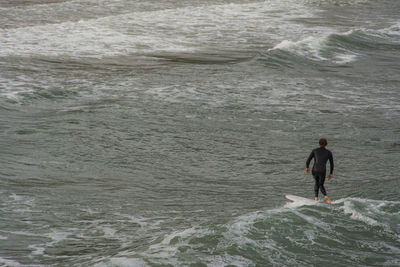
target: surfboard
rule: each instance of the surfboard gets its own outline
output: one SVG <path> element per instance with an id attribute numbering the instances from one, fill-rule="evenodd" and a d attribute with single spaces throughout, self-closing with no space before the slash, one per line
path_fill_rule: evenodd
<path id="1" fill-rule="evenodd" d="M 314 205 L 319 202 L 316 202 L 315 200 L 298 196 L 294 195 L 293 195 L 287 194 L 289 195 L 285 195 L 285 197 L 293 202 L 288 205 L 285 206 L 290 207 L 294 207 L 306 205 Z"/>
<path id="2" fill-rule="evenodd" d="M 315 201 L 315 200 L 298 196 L 294 195 L 293 195 L 287 194 L 289 195 L 285 195 L 286 198 L 296 203 L 298 203 L 302 205 L 310 205 L 318 203 L 320 201 Z M 332 200 L 331 204 L 335 204 L 339 202 L 333 201 Z M 324 203 L 326 201 L 322 199 Z"/>
<path id="3" fill-rule="evenodd" d="M 315 200 L 307 198 L 306 198 L 299 196 L 287 194 L 288 195 L 285 195 L 286 198 L 293 201 L 312 201 L 312 202 Z"/>

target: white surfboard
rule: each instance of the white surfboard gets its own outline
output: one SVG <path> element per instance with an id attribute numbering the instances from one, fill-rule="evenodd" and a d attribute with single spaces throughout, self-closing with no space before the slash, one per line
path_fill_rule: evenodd
<path id="1" fill-rule="evenodd" d="M 285 195 L 286 198 L 293 201 L 309 201 L 314 202 L 314 200 L 312 199 L 302 197 L 294 195 L 286 194 L 288 195 Z"/>
<path id="2" fill-rule="evenodd" d="M 286 207 L 295 207 L 307 205 L 314 205 L 318 203 L 318 202 L 312 199 L 302 197 L 294 195 L 287 194 L 289 195 L 285 195 L 285 197 L 293 202 L 287 204 Z"/>

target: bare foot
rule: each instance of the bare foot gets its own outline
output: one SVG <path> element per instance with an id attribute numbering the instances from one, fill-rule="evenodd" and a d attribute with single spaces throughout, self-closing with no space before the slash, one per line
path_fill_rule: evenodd
<path id="1" fill-rule="evenodd" d="M 328 196 L 324 196 L 325 201 L 329 204 L 331 204 L 332 201 L 330 200 Z"/>

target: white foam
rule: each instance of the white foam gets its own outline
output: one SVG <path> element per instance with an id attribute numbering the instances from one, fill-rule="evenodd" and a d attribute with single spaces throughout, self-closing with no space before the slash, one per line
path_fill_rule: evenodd
<path id="1" fill-rule="evenodd" d="M 327 221 L 325 215 L 332 216 L 332 213 L 318 210 L 324 214 L 322 217 L 304 214 L 302 211 L 297 209 L 299 205 L 288 208 L 286 206 L 272 210 L 252 212 L 235 218 L 231 221 L 223 225 L 222 237 L 218 241 L 216 249 L 218 252 L 223 251 L 232 246 L 237 246 L 240 248 L 246 248 L 251 247 L 257 250 L 267 250 L 273 252 L 273 256 L 268 256 L 268 260 L 273 264 L 279 264 L 278 260 L 281 248 L 279 241 L 274 240 L 274 234 L 281 220 L 292 220 L 283 215 L 287 214 L 299 216 L 302 220 L 306 221 L 308 226 L 304 229 L 304 236 L 302 240 L 288 237 L 293 242 L 300 242 L 299 246 L 308 240 L 311 244 L 317 243 L 318 237 L 334 230 L 331 225 L 336 225 L 335 222 Z M 182 257 L 181 253 L 183 253 L 189 258 L 196 258 L 197 253 L 196 244 L 190 241 L 198 237 L 202 238 L 210 234 L 214 234 L 213 230 L 198 226 L 176 231 L 166 235 L 161 239 L 154 240 L 147 250 L 143 252 L 132 252 L 133 262 L 138 258 L 145 258 L 152 262 L 162 264 L 182 265 Z M 340 215 L 338 211 L 343 210 L 345 214 L 351 214 L 351 219 L 365 222 L 371 225 L 381 225 L 380 222 L 368 216 L 369 212 L 375 214 L 374 209 L 384 207 L 387 202 L 368 200 L 353 198 L 337 199 L 333 205 L 323 205 L 324 207 L 334 211 L 333 216 Z M 225 255 L 202 255 L 201 261 L 208 266 L 221 266 L 232 264 L 239 266 L 248 266 L 254 263 L 238 255 L 231 255 L 225 252 Z M 258 231 L 257 222 L 271 222 L 271 229 L 265 232 L 264 238 L 258 239 L 253 238 L 254 231 Z M 111 261 L 109 262 L 123 266 L 129 266 L 132 259 L 123 254 Z M 356 206 L 351 205 L 358 202 L 361 202 L 367 206 L 361 206 L 361 210 Z M 311 202 L 315 206 L 314 200 L 305 199 L 304 202 Z M 344 244 L 342 240 L 338 239 L 334 239 L 336 242 Z M 295 200 L 294 202 L 302 203 L 302 201 Z M 182 252 L 181 247 L 187 248 Z M 364 208 L 368 210 L 364 214 Z M 318 203 L 317 206 L 322 207 Z"/>
<path id="2" fill-rule="evenodd" d="M 180 240 L 182 240 L 187 237 L 192 236 L 199 232 L 193 227 L 180 231 L 176 231 L 170 234 L 165 236 L 163 240 L 159 243 L 149 246 L 150 250 L 155 251 L 159 251 L 164 249 L 167 247 L 169 247 L 167 250 L 176 252 L 176 249 L 168 246 L 170 246 L 172 240 L 177 238 Z"/>
<path id="3" fill-rule="evenodd" d="M 214 47 L 218 45 L 222 47 L 242 47 L 254 36 L 267 39 L 275 38 L 278 31 L 280 36 L 286 33 L 289 37 L 295 31 L 300 31 L 300 26 L 289 21 L 282 24 L 282 20 L 292 17 L 312 16 L 309 12 L 309 7 L 299 4 L 294 1 L 269 1 L 257 3 L 232 4 L 191 7 L 153 11 L 135 12 L 76 22 L 70 22 L 0 30 L 0 39 L 2 43 L 0 55 L 45 56 L 55 56 L 99 58 L 140 53 L 153 53 L 158 51 L 181 52 L 191 52 L 196 51 L 201 47 Z M 274 16 L 269 17 L 268 13 L 283 12 L 284 7 L 292 7 L 285 10 L 284 17 Z M 273 28 L 277 31 L 269 32 L 268 28 Z"/>
<path id="4" fill-rule="evenodd" d="M 149 248 L 146 252 L 139 254 L 146 257 L 161 264 L 170 264 L 174 266 L 183 266 L 179 256 L 178 255 L 180 252 L 179 247 L 190 247 L 194 246 L 189 242 L 197 237 L 203 237 L 209 234 L 213 234 L 213 231 L 202 227 L 193 227 L 180 231 L 176 231 L 168 235 L 166 235 L 162 241 L 152 245 Z M 227 253 L 223 255 L 204 254 L 200 261 L 208 266 L 223 266 L 227 265 L 246 266 L 251 266 L 252 261 L 239 255 L 231 255 Z M 239 239 L 246 239 L 243 235 L 244 230 L 250 229 L 241 223 L 246 220 L 250 223 L 258 216 L 253 213 L 248 216 L 242 216 L 232 224 L 228 226 L 230 234 L 229 233 L 218 243 L 217 250 L 224 250 L 228 244 L 232 242 L 232 237 L 235 236 Z"/>
<path id="5" fill-rule="evenodd" d="M 107 264 L 106 262 L 99 263 L 94 265 L 96 267 L 110 267 L 114 266 L 125 267 L 133 267 L 131 266 L 140 267 L 146 267 L 150 266 L 143 260 L 139 258 L 116 257 L 115 257 L 107 260 Z"/>
<path id="6" fill-rule="evenodd" d="M 118 231 L 116 229 L 109 227 L 102 227 L 102 229 L 104 233 L 106 238 L 111 238 L 115 237 L 115 233 Z"/>
<path id="7" fill-rule="evenodd" d="M 226 253 L 222 256 L 214 256 L 208 257 L 207 262 L 207 266 L 214 267 L 227 266 L 225 265 L 236 266 L 253 266 L 254 262 L 253 261 L 243 257 L 239 255 L 231 255 L 227 253 Z"/>
<path id="8" fill-rule="evenodd" d="M 14 193 L 13 193 L 9 196 L 10 206 L 12 206 L 14 211 L 26 212 L 30 212 L 32 211 L 31 208 L 35 206 L 35 199 L 32 197 L 28 196 L 18 195 Z"/>
<path id="9" fill-rule="evenodd" d="M 310 36 L 305 38 L 298 41 L 283 40 L 268 51 L 282 50 L 314 60 L 321 61 L 330 61 L 336 64 L 346 64 L 355 61 L 358 55 L 352 52 L 343 50 L 339 52 L 334 52 L 330 54 L 324 56 L 322 52 L 326 48 L 328 47 L 327 42 L 330 36 L 336 33 L 329 32 L 323 34 L 319 36 Z M 341 35 L 349 35 L 352 31 L 347 32 L 339 34 Z"/>
<path id="10" fill-rule="evenodd" d="M 5 266 L 11 267 L 22 266 L 22 264 L 16 261 L 3 258 L 0 257 L 0 262 L 1 264 L 5 264 Z"/>
<path id="11" fill-rule="evenodd" d="M 69 232 L 57 231 L 53 230 L 53 231 L 46 234 L 44 235 L 47 237 L 51 239 L 52 241 L 47 245 L 53 245 L 62 241 L 66 239 L 71 233 Z"/>
<path id="12" fill-rule="evenodd" d="M 318 4 L 320 5 L 321 3 L 332 4 L 336 6 L 346 6 L 357 5 L 359 4 L 368 2 L 370 0 L 331 0 L 327 1 L 315 0 L 307 0 L 307 3 L 311 3 Z"/>
<path id="13" fill-rule="evenodd" d="M 130 221 L 129 222 L 137 224 L 141 227 L 144 227 L 149 224 L 145 221 L 148 219 L 142 217 L 138 217 L 131 215 L 119 213 L 113 213 L 117 216 L 124 217 L 122 218 L 126 218 Z"/>
<path id="14" fill-rule="evenodd" d="M 31 257 L 39 255 L 44 255 L 45 249 L 45 247 L 38 245 L 29 245 L 28 248 L 34 250 L 31 253 Z"/>
<path id="15" fill-rule="evenodd" d="M 275 46 L 271 49 L 269 51 L 278 49 L 287 51 L 304 56 L 310 56 L 315 59 L 322 60 L 326 60 L 328 59 L 322 56 L 321 55 L 320 50 L 322 46 L 324 39 L 322 38 L 310 36 L 304 39 L 297 41 L 284 40 Z"/>
<path id="16" fill-rule="evenodd" d="M 31 233 L 33 232 L 17 231 L 10 231 L 0 230 L 1 232 L 8 233 L 15 235 L 28 236 L 39 237 L 43 236 L 41 234 Z"/>
<path id="17" fill-rule="evenodd" d="M 249 214 L 243 215 L 235 219 L 235 221 L 229 225 L 229 232 L 230 232 L 237 236 L 242 236 L 246 234 L 250 229 L 253 224 L 254 226 L 254 222 L 262 216 L 261 212 L 254 212 Z"/>
<path id="18" fill-rule="evenodd" d="M 377 30 L 378 33 L 388 35 L 396 36 L 396 37 L 400 35 L 400 22 L 398 22 L 386 28 L 381 29 Z"/>
<path id="19" fill-rule="evenodd" d="M 315 240 L 315 235 L 313 230 L 305 230 L 304 233 L 309 241 L 310 241 L 312 246 L 314 244 L 317 243 L 313 240 Z"/>
<path id="20" fill-rule="evenodd" d="M 372 226 L 381 226 L 386 230 L 390 231 L 390 227 L 382 221 L 381 222 L 378 218 L 384 219 L 388 214 L 379 209 L 388 204 L 399 204 L 400 202 L 395 201 L 373 200 L 369 199 L 353 198 L 346 198 L 340 199 L 333 203 L 344 203 L 342 208 L 345 214 L 351 214 L 350 218 L 355 220 L 360 221 Z M 354 204 L 358 202 L 365 206 L 359 209 Z M 370 216 L 373 216 L 377 218 L 371 218 Z"/>
<path id="21" fill-rule="evenodd" d="M 363 203 L 368 204 L 368 203 L 377 206 L 385 205 L 390 204 L 400 204 L 400 201 L 381 200 L 372 199 L 368 199 L 355 197 L 348 197 L 346 198 L 342 198 L 334 201 L 333 203 L 343 203 L 346 201 L 354 201 Z"/>
<path id="22" fill-rule="evenodd" d="M 354 198 L 343 198 L 331 202 L 334 205 L 329 207 L 335 207 L 343 210 L 344 214 L 350 214 L 350 218 L 354 220 L 361 221 L 369 225 L 374 226 L 378 226 L 383 227 L 386 231 L 391 231 L 389 226 L 385 222 L 385 220 L 380 220 L 379 218 L 386 219 L 388 215 L 382 208 L 387 205 L 400 204 L 400 202 L 396 201 L 374 200 L 370 199 Z M 311 199 L 310 201 L 306 200 L 303 201 L 299 199 L 299 200 L 289 203 L 285 204 L 284 208 L 296 208 L 305 205 L 313 205 Z M 307 216 L 296 211 L 294 211 L 297 215 L 308 221 L 310 223 L 323 227 L 327 227 L 327 225 L 321 221 L 314 220 L 315 218 Z M 354 204 L 359 203 L 363 206 L 358 207 Z M 338 207 L 336 206 L 340 204 L 344 204 Z"/>
<path id="23" fill-rule="evenodd" d="M 346 64 L 352 62 L 353 62 L 357 59 L 357 55 L 353 54 L 337 54 L 336 56 L 335 54 L 335 59 L 337 59 L 333 61 L 337 64 Z"/>
<path id="24" fill-rule="evenodd" d="M 36 264 L 22 264 L 17 261 L 13 260 L 5 259 L 7 258 L 1 258 L 0 256 L 0 266 L 15 267 L 25 266 L 28 267 L 42 267 L 46 265 Z M 2 265 L 3 264 L 5 265 Z"/>

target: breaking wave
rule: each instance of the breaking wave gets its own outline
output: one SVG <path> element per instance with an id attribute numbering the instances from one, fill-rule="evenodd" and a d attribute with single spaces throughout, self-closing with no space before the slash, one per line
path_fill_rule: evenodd
<path id="1" fill-rule="evenodd" d="M 339 65 L 345 65 L 357 61 L 358 58 L 366 56 L 370 51 L 383 50 L 400 50 L 400 28 L 398 23 L 387 28 L 375 30 L 367 29 L 350 30 L 344 33 L 330 33 L 323 36 L 311 36 L 297 41 L 283 40 L 261 56 L 261 60 L 265 61 L 276 66 L 292 66 L 296 64 L 308 64 L 310 61 L 316 64 L 321 63 L 325 63 Z"/>
<path id="2" fill-rule="evenodd" d="M 260 265 L 279 266 L 285 266 L 289 265 L 304 266 L 316 265 L 321 266 L 329 265 L 331 259 L 323 255 L 337 255 L 337 264 L 341 266 L 378 264 L 399 265 L 400 260 L 397 256 L 400 252 L 398 245 L 400 238 L 400 201 L 386 201 L 355 198 L 345 198 L 336 201 L 331 205 L 319 203 L 312 205 L 297 200 L 292 206 L 288 205 L 273 210 L 259 211 L 244 215 L 223 224 L 209 223 L 170 233 L 160 240 L 156 240 L 143 252 L 126 251 L 115 257 L 103 261 L 96 266 L 126 266 L 139 263 L 139 266 L 151 266 L 155 264 L 172 264 L 176 266 L 187 266 L 194 264 L 213 266 L 233 265 L 238 266 L 256 266 Z M 353 247 L 362 247 L 366 249 L 356 251 L 352 250 Z"/>

